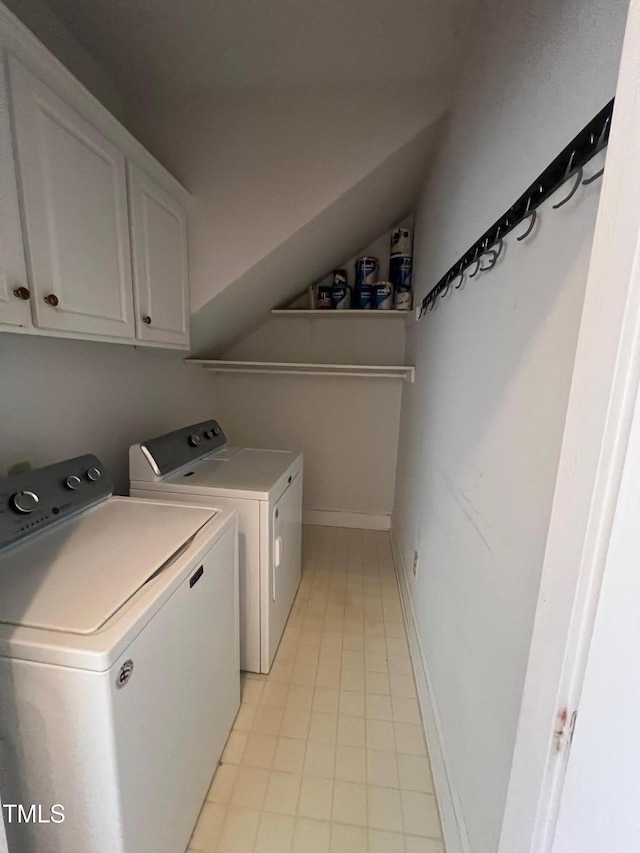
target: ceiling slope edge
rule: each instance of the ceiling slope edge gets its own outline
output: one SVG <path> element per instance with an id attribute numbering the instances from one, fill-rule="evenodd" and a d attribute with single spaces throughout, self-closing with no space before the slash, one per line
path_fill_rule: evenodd
<path id="1" fill-rule="evenodd" d="M 201 307 L 191 316 L 191 344 L 193 354 L 202 357 L 218 357 L 233 344 L 262 324 L 273 307 L 292 299 L 311 283 L 319 279 L 334 267 L 357 252 L 412 211 L 425 179 L 444 119 L 440 116 L 285 241 Z"/>

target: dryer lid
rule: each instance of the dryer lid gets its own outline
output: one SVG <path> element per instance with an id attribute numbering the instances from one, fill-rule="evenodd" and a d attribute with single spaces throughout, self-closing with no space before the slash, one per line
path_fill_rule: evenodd
<path id="1" fill-rule="evenodd" d="M 163 491 L 173 491 L 196 496 L 200 494 L 222 497 L 232 495 L 237 498 L 266 500 L 270 498 L 273 489 L 288 472 L 295 477 L 292 467 L 299 459 L 299 454 L 291 451 L 228 447 L 197 462 L 192 469 L 173 474 L 158 483 L 157 488 Z"/>
<path id="2" fill-rule="evenodd" d="M 111 498 L 82 515 L 28 543 L 4 554 L 0 559 L 0 622 L 21 626 L 78 634 L 91 634 L 99 630 L 138 590 L 182 549 L 205 523 L 215 515 L 215 510 L 123 498 Z"/>

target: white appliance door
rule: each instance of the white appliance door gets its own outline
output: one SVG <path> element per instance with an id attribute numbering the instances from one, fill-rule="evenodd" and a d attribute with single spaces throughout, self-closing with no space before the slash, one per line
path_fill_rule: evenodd
<path id="1" fill-rule="evenodd" d="M 291 483 L 272 508 L 271 530 L 272 529 L 270 582 L 268 592 L 268 626 L 267 645 L 263 644 L 263 672 L 269 672 L 301 579 L 301 525 L 302 503 L 302 478 L 300 474 L 296 474 Z"/>
<path id="2" fill-rule="evenodd" d="M 124 850 L 133 853 L 175 853 L 185 850 L 236 714 L 240 697 L 239 684 L 237 530 L 235 522 L 194 569 L 176 592 L 139 635 L 112 670 L 111 689 L 123 822 Z M 129 660 L 134 668 L 123 686 L 117 686 L 119 673 Z"/>

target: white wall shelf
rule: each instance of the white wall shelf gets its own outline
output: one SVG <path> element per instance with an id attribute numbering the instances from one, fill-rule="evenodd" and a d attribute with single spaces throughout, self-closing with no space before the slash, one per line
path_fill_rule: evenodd
<path id="1" fill-rule="evenodd" d="M 320 318 L 324 319 L 335 318 L 351 318 L 384 319 L 388 320 L 395 319 L 405 319 L 411 316 L 412 311 L 390 310 L 372 310 L 348 309 L 344 310 L 324 309 L 272 309 L 270 314 L 280 316 L 299 317 L 305 317 L 311 319 Z"/>
<path id="2" fill-rule="evenodd" d="M 400 365 L 355 365 L 281 362 L 217 360 L 189 358 L 185 362 L 199 365 L 209 372 L 265 374 L 354 377 L 380 379 L 398 379 L 413 383 L 416 369 L 412 366 Z"/>

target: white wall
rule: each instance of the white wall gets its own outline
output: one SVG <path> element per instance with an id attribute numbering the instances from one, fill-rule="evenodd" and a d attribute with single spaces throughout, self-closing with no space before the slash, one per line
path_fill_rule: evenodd
<path id="1" fill-rule="evenodd" d="M 182 353 L 118 345 L 33 337 L 4 333 L 0 337 L 0 477 L 14 463 L 27 460 L 36 467 L 88 452 L 98 455 L 114 476 L 119 494 L 128 492 L 128 449 L 131 443 L 216 415 L 212 381 L 195 366 L 184 365 Z"/>
<path id="2" fill-rule="evenodd" d="M 307 513 L 318 511 L 337 511 L 370 516 L 368 521 L 361 518 L 359 524 L 374 523 L 371 517 L 390 518 L 393 502 L 402 384 L 398 380 L 297 376 L 220 376 L 215 377 L 215 398 L 218 415 L 233 442 L 253 446 L 302 449 L 305 457 L 304 507 Z M 404 363 L 405 319 L 365 319 L 341 316 L 310 319 L 274 316 L 223 354 L 228 359 L 281 361 L 290 362 L 394 365 Z M 367 255 L 375 248 L 382 257 L 388 252 L 389 232 L 360 252 Z"/>
<path id="3" fill-rule="evenodd" d="M 439 301 L 438 309 L 408 330 L 406 362 L 416 364 L 416 384 L 404 389 L 394 519 L 405 566 L 412 567 L 414 548 L 419 552 L 417 579 L 407 577 L 441 727 L 439 734 L 449 775 L 473 853 L 494 853 L 497 847 L 549 517 L 599 191 L 594 184 L 556 212 L 546 202 L 536 232 L 522 245 L 512 235 L 496 269 Z M 418 210 L 414 246 L 414 281 L 418 300 L 493 221 L 498 218 L 564 146 L 613 95 L 626 9 L 624 0 L 583 3 L 578 0 L 544 0 L 535 4 L 492 0 L 475 32 L 450 124 Z"/>
<path id="4" fill-rule="evenodd" d="M 130 106 L 129 119 L 134 131 L 196 197 L 190 216 L 191 288 L 195 348 L 198 352 L 219 350 L 263 320 L 269 307 L 294 295 L 334 265 L 410 212 L 425 174 L 435 135 L 431 132 L 446 107 L 448 92 L 426 98 L 421 86 L 346 86 L 303 90 L 237 93 L 232 96 L 208 93 L 184 97 L 177 105 L 153 102 Z M 228 289 L 243 295 L 235 300 L 222 292 Z"/>
<path id="5" fill-rule="evenodd" d="M 52 13 L 43 0 L 1 0 L 85 86 L 97 98 L 115 115 L 121 120 L 123 115 L 123 103 L 117 88 L 105 70 L 73 36 L 69 31 Z"/>
<path id="6" fill-rule="evenodd" d="M 303 504 L 306 512 L 323 511 L 362 514 L 362 521 L 353 526 L 366 526 L 377 521 L 373 516 L 389 517 L 392 509 L 401 396 L 401 381 L 297 376 L 244 376 L 221 374 L 215 376 L 213 388 L 216 415 L 233 444 L 303 450 L 305 470 Z M 336 517 L 323 514 L 323 522 Z"/>

